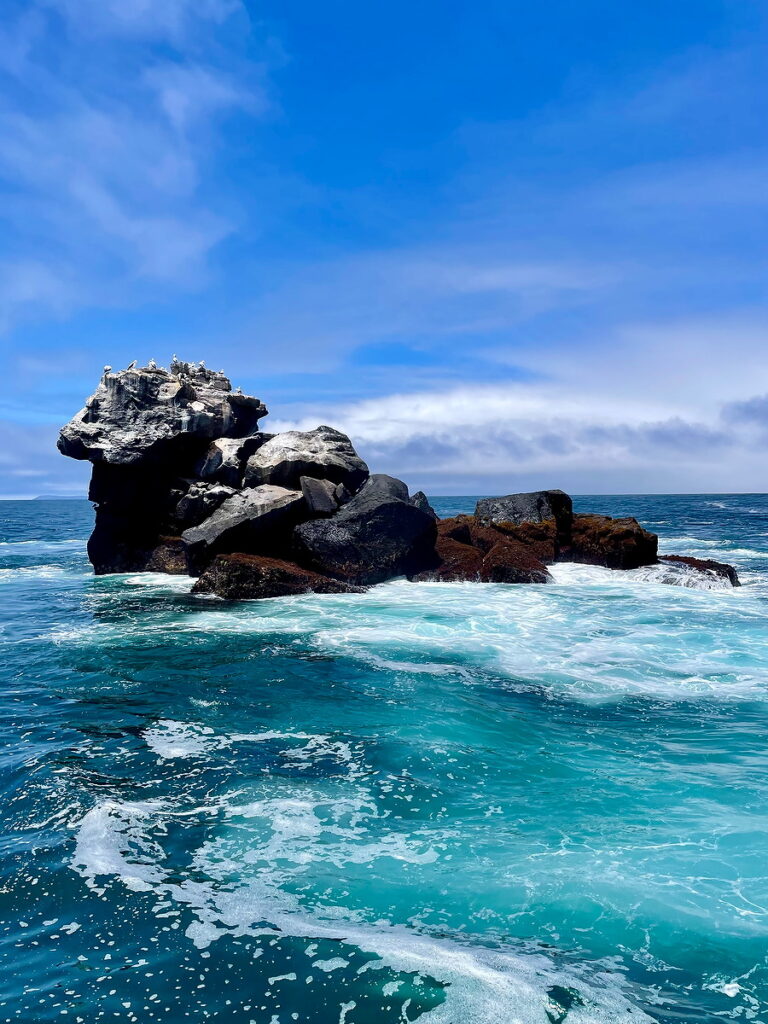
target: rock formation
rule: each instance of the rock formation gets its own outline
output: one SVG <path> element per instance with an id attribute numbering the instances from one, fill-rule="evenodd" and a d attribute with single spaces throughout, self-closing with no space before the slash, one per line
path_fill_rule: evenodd
<path id="1" fill-rule="evenodd" d="M 657 564 L 657 538 L 632 519 L 573 514 L 571 497 L 558 489 L 479 500 L 475 513 L 440 521 L 422 491 L 411 496 L 402 480 L 370 472 L 346 435 L 329 426 L 267 435 L 258 426 L 268 411 L 260 400 L 233 389 L 226 375 L 174 358 L 168 371 L 154 364 L 113 372 L 109 366 L 83 409 L 61 430 L 58 445 L 63 454 L 94 464 L 89 494 L 96 507 L 96 522 L 87 550 L 96 573 L 151 571 L 199 576 L 193 592 L 231 598 L 259 598 L 307 592 L 346 593 L 402 575 L 412 580 L 547 584 L 553 579 L 546 566 L 566 559 L 625 570 Z M 738 581 L 732 566 L 667 555 L 665 562 L 685 563 L 689 570 Z"/>

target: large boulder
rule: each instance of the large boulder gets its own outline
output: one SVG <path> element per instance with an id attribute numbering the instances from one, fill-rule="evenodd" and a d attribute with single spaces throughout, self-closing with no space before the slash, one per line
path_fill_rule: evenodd
<path id="1" fill-rule="evenodd" d="M 192 592 L 196 594 L 212 594 L 227 599 L 260 599 L 294 595 L 312 592 L 328 594 L 360 592 L 361 588 L 336 580 L 325 577 L 289 562 L 263 556 L 234 553 L 217 556 L 205 570 L 194 584 Z"/>
<path id="2" fill-rule="evenodd" d="M 553 521 L 558 542 L 565 543 L 570 533 L 573 512 L 571 497 L 561 490 L 550 490 L 512 494 L 501 497 L 480 499 L 476 504 L 475 516 L 480 523 L 487 526 L 537 524 Z"/>
<path id="3" fill-rule="evenodd" d="M 373 584 L 398 576 L 411 576 L 436 564 L 435 550 L 436 528 L 434 519 L 427 513 L 409 503 L 407 488 L 402 482 L 383 475 L 373 475 L 356 496 L 329 518 L 315 520 L 301 524 L 294 531 L 297 560 L 317 572 L 356 584 Z"/>
<path id="4" fill-rule="evenodd" d="M 368 477 L 368 467 L 357 454 L 348 436 L 330 426 L 320 426 L 311 431 L 285 431 L 274 436 L 262 446 L 248 459 L 244 481 L 246 486 L 273 484 L 295 489 L 299 487 L 302 476 L 328 480 L 336 484 L 343 484 L 353 494 Z"/>
<path id="5" fill-rule="evenodd" d="M 85 406 L 60 432 L 58 447 L 63 454 L 76 459 L 123 465 L 162 460 L 172 455 L 177 458 L 191 451 L 198 452 L 201 444 L 219 437 L 243 437 L 256 431 L 259 419 L 268 413 L 260 399 L 232 392 L 230 381 L 222 374 L 188 364 L 175 363 L 170 371 L 156 367 L 132 368 L 113 373 L 106 371 Z"/>
<path id="6" fill-rule="evenodd" d="M 561 560 L 572 561 L 618 569 L 632 569 L 657 563 L 658 537 L 646 530 L 633 517 L 617 518 L 595 514 L 580 514 L 573 517 L 570 545 L 560 553 Z"/>
<path id="7" fill-rule="evenodd" d="M 193 566 L 198 569 L 209 563 L 215 554 L 239 551 L 249 553 L 276 552 L 282 550 L 288 542 L 292 528 L 304 515 L 306 506 L 301 492 L 270 485 L 263 485 L 236 492 L 219 506 L 214 513 L 197 526 L 184 531 L 182 538 L 187 546 Z"/>

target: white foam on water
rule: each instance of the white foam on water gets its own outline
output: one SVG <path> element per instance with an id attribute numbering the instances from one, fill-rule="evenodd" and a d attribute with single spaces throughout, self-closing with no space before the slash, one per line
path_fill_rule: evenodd
<path id="1" fill-rule="evenodd" d="M 77 573 L 68 568 L 55 565 L 38 565 L 34 566 L 24 566 L 12 568 L 0 568 L 0 584 L 12 584 L 26 581 L 32 579 L 60 579 L 64 577 L 85 576 L 85 573 Z"/>
<path id="2" fill-rule="evenodd" d="M 556 583 L 567 585 L 577 584 L 598 586 L 613 585 L 624 586 L 652 584 L 667 586 L 671 585 L 700 590 L 733 590 L 733 586 L 727 577 L 719 576 L 715 571 L 698 569 L 684 564 L 660 563 L 631 570 L 617 570 L 596 566 L 589 566 L 576 563 L 560 563 L 550 567 L 550 571 Z"/>
<path id="3" fill-rule="evenodd" d="M 509 1024 L 548 1024 L 549 992 L 555 984 L 578 992 L 579 1000 L 567 1013 L 572 1024 L 616 1024 L 651 1021 L 628 1000 L 627 989 L 621 975 L 599 964 L 561 967 L 548 954 L 507 948 L 493 949 L 472 942 L 470 937 L 438 937 L 384 921 L 368 922 L 359 912 L 339 905 L 305 908 L 298 897 L 280 888 L 280 870 L 247 872 L 254 837 L 248 839 L 241 864 L 245 883 L 232 888 L 231 879 L 239 861 L 223 856 L 215 841 L 205 844 L 193 858 L 190 877 L 179 882 L 173 868 L 163 866 L 164 853 L 153 836 L 163 829 L 167 810 L 162 802 L 126 803 L 107 801 L 88 812 L 79 823 L 73 867 L 99 892 L 96 882 L 110 876 L 135 891 L 150 891 L 161 901 L 170 900 L 194 913 L 196 920 L 187 928 L 186 935 L 201 951 L 223 936 L 290 936 L 315 942 L 325 938 L 374 954 L 380 959 L 366 962 L 357 972 L 366 974 L 386 967 L 445 984 L 445 1002 L 424 1015 L 425 1024 L 451 1024 L 460 1018 L 466 1024 L 497 1024 L 500 1012 Z M 277 861 L 286 856 L 286 844 L 292 841 L 294 862 L 300 866 L 302 844 L 313 841 L 326 828 L 314 814 L 309 800 L 277 799 L 250 805 L 251 813 L 264 815 L 275 838 L 271 849 L 261 851 Z M 326 972 L 345 969 L 351 961 L 341 956 L 311 965 Z M 307 978 L 291 971 L 272 980 L 305 986 Z M 392 992 L 390 976 L 381 982 Z"/>
<path id="4" fill-rule="evenodd" d="M 587 701 L 612 700 L 626 696 L 659 696 L 669 699 L 698 697 L 767 699 L 768 695 L 768 649 L 764 641 L 765 613 L 762 576 L 748 577 L 748 587 L 705 590 L 691 582 L 713 582 L 705 575 L 694 577 L 681 570 L 678 587 L 648 580 L 663 569 L 622 571 L 565 563 L 551 567 L 556 583 L 539 586 L 506 586 L 501 584 L 389 582 L 357 595 L 305 595 L 219 608 L 209 604 L 171 605 L 131 620 L 129 640 L 156 643 L 187 635 L 208 641 L 217 636 L 235 636 L 244 648 L 285 643 L 299 656 L 303 650 L 360 661 L 379 671 L 393 673 L 404 679 L 455 677 L 468 685 L 492 673 L 516 688 L 531 686 Z M 51 635 L 56 642 L 90 646 L 126 642 L 125 622 L 98 621 Z"/>
<path id="5" fill-rule="evenodd" d="M 137 586 L 169 591 L 186 593 L 190 591 L 195 582 L 194 578 L 184 575 L 149 572 L 114 574 L 107 577 L 98 577 L 102 581 L 113 583 L 117 582 L 130 586 Z"/>
<path id="6" fill-rule="evenodd" d="M 86 813 L 77 825 L 76 847 L 71 864 L 94 890 L 101 891 L 97 881 L 102 876 L 117 876 L 130 890 L 147 891 L 164 880 L 165 873 L 160 864 L 164 856 L 162 848 L 146 834 L 145 825 L 156 818 L 165 806 L 163 801 L 125 802 L 109 800 L 99 804 Z"/>
<path id="7" fill-rule="evenodd" d="M 148 746 L 156 753 L 161 760 L 198 756 L 210 751 L 220 744 L 220 740 L 214 735 L 214 729 L 194 723 L 185 723 L 172 720 L 160 720 L 152 727 L 143 731 L 143 737 Z"/>
<path id="8" fill-rule="evenodd" d="M 41 539 L 31 539 L 20 541 L 0 541 L 0 547 L 3 555 L 16 553 L 28 555 L 39 552 L 52 552 L 80 547 L 84 549 L 87 542 L 87 538 L 56 541 L 49 541 Z"/>

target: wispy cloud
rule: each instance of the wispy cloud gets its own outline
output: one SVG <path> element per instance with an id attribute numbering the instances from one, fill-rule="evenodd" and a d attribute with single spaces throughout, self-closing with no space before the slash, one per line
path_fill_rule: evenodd
<path id="1" fill-rule="evenodd" d="M 247 17 L 238 3 L 171 0 L 167 3 L 42 0 L 5 26 L 7 47 L 1 60 L 6 82 L 0 102 L 0 175 L 6 198 L 3 207 L 5 263 L 9 270 L 0 293 L 0 317 L 6 327 L 29 313 L 58 315 L 81 304 L 107 304 L 126 301 L 153 284 L 186 287 L 199 283 L 206 273 L 208 253 L 237 226 L 203 187 L 217 119 L 238 109 L 258 118 L 269 108 L 264 66 L 234 60 L 226 67 L 226 50 L 201 49 L 199 34 L 213 31 L 229 17 Z M 158 35 L 165 39 L 165 58 L 154 57 L 146 45 Z M 70 37 L 65 60 L 57 56 L 57 39 L 62 31 Z"/>

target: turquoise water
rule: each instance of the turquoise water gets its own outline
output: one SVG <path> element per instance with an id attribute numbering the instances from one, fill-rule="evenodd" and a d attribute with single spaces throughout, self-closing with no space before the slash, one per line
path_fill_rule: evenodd
<path id="1" fill-rule="evenodd" d="M 314 596 L 230 605 L 189 595 L 190 580 L 159 576 L 92 577 L 83 549 L 93 516 L 87 502 L 5 502 L 0 507 L 2 836 L 0 871 L 0 1021 L 208 1021 L 335 1024 L 432 1024 L 768 1021 L 768 496 L 580 497 L 577 507 L 636 516 L 661 535 L 664 550 L 725 559 L 739 566 L 743 588 L 711 591 L 659 585 L 641 576 L 579 566 L 556 566 L 556 584 L 542 587 L 392 582 L 362 595 Z M 441 514 L 473 509 L 473 498 L 436 500 Z"/>

